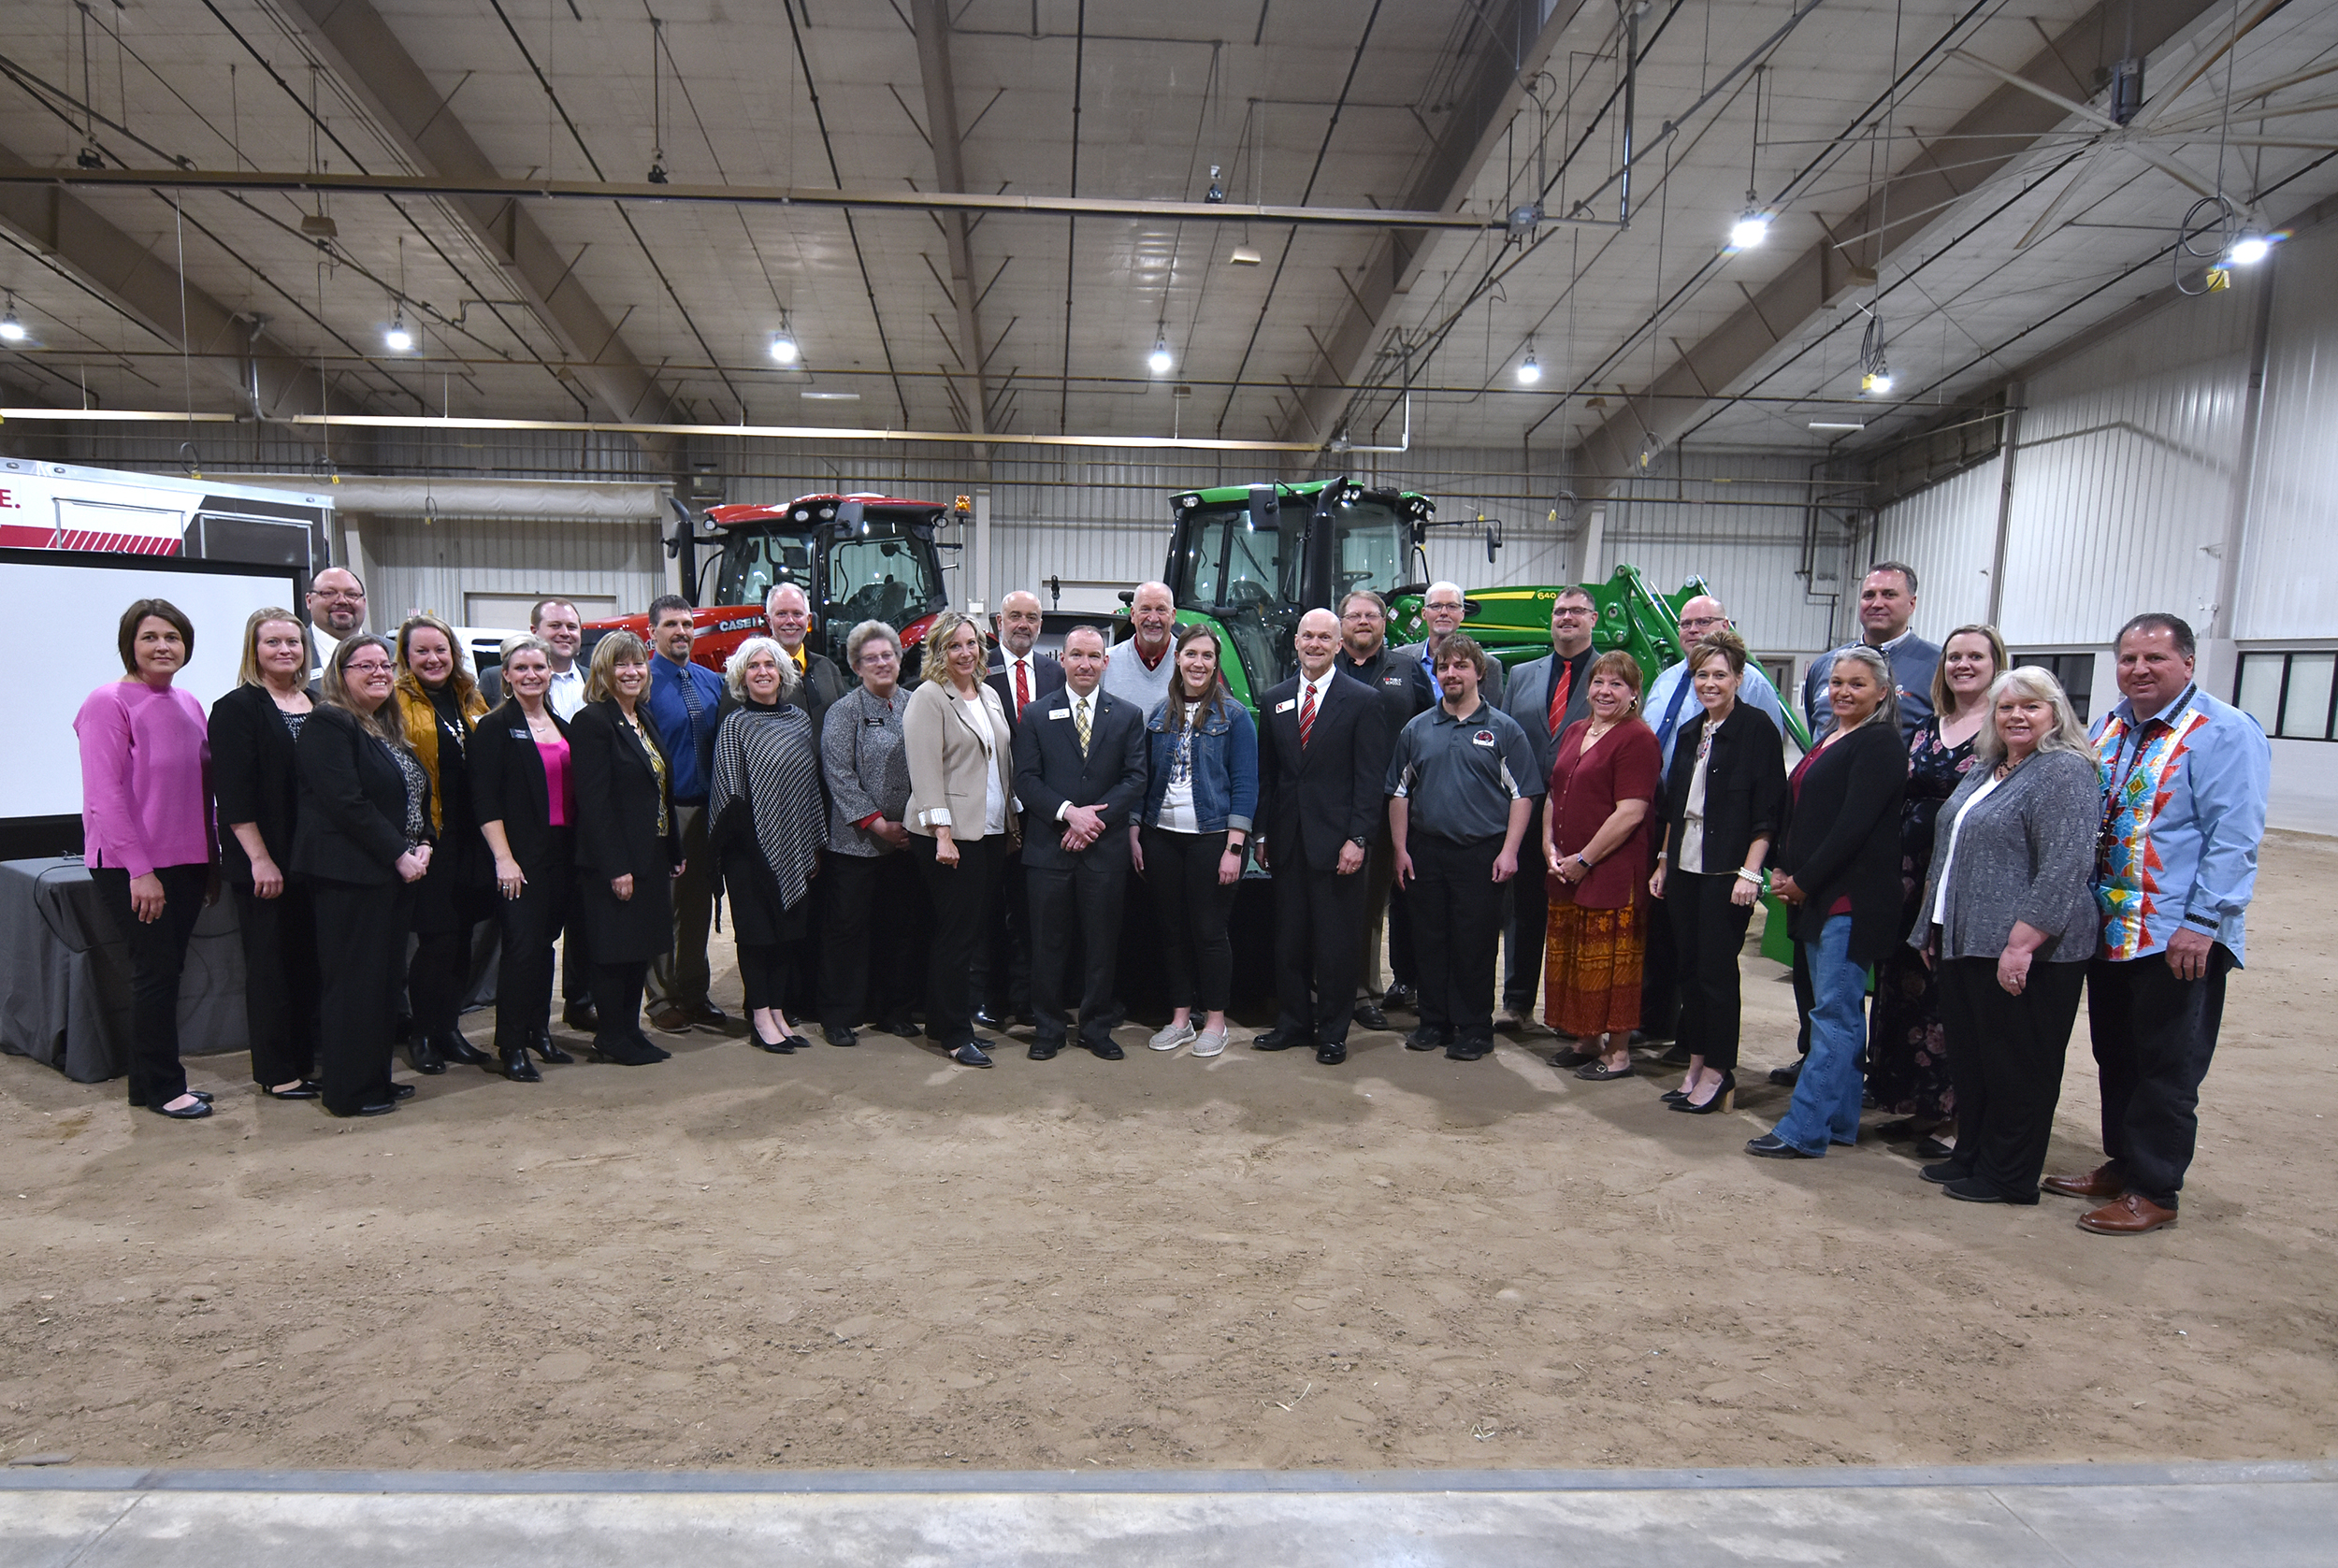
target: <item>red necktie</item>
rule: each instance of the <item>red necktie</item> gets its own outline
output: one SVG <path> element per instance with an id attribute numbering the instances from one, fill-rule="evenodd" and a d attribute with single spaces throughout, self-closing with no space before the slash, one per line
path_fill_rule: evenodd
<path id="1" fill-rule="evenodd" d="M 1028 669 L 1026 662 L 1018 658 L 1015 662 L 1016 717 L 1019 720 L 1021 712 L 1031 700 Z"/>
<path id="2" fill-rule="evenodd" d="M 1301 743 L 1304 749 L 1308 742 L 1316 712 L 1316 686 L 1312 683 L 1307 683 L 1298 720 Z"/>
<path id="3" fill-rule="evenodd" d="M 1570 660 L 1555 659 L 1557 669 L 1553 685 L 1553 693 L 1547 718 L 1549 731 L 1555 737 L 1560 731 L 1563 719 L 1567 708 L 1571 688 L 1572 664 Z"/>

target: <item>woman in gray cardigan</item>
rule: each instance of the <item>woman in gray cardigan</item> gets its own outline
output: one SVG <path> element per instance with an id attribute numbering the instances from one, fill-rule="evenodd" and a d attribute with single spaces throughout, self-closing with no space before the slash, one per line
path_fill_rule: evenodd
<path id="1" fill-rule="evenodd" d="M 1958 1115 L 1957 1144 L 1950 1158 L 1921 1171 L 1953 1198 L 1978 1202 L 2036 1203 L 2070 1035 L 2099 930 L 2090 884 L 2100 796 L 2097 761 L 2057 679 L 2044 669 L 2022 666 L 1998 677 L 1988 695 L 1992 718 L 1977 741 L 1978 763 L 1941 810 L 1918 920 L 1909 942 L 1938 966 Z"/>
<path id="2" fill-rule="evenodd" d="M 845 640 L 846 663 L 862 683 L 829 706 L 823 718 L 822 760 L 829 798 L 827 954 L 821 1002 L 825 1038 L 834 1046 L 856 1044 L 856 1025 L 873 1019 L 882 1032 L 914 1039 L 913 1014 L 922 996 L 922 968 L 913 946 L 898 939 L 897 932 L 925 928 L 925 899 L 903 823 L 911 787 L 902 720 L 911 696 L 899 685 L 902 654 L 899 637 L 888 623 L 870 619 L 854 627 Z"/>

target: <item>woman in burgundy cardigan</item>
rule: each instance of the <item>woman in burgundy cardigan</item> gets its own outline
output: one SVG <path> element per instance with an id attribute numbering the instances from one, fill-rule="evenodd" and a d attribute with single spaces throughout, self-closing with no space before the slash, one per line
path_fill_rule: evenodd
<path id="1" fill-rule="evenodd" d="M 1553 1064 L 1591 1082 L 1630 1077 L 1629 1036 L 1638 1025 L 1645 934 L 1642 873 L 1650 859 L 1649 823 L 1663 775 L 1662 746 L 1638 713 L 1642 674 L 1630 654 L 1613 650 L 1593 662 L 1586 683 L 1591 714 L 1566 729 L 1556 748 L 1544 818 L 1543 850 L 1551 901 L 1546 960 L 1546 1023 L 1580 1044 L 1553 1057 Z"/>

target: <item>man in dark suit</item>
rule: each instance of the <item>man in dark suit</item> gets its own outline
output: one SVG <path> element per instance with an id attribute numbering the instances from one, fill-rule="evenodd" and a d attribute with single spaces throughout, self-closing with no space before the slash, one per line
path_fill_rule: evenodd
<path id="1" fill-rule="evenodd" d="M 766 596 L 765 611 L 770 633 L 796 665 L 801 683 L 795 700 L 810 716 L 815 736 L 819 735 L 826 708 L 843 697 L 854 684 L 831 659 L 806 647 L 805 642 L 812 622 L 808 598 L 803 589 L 794 583 L 783 583 L 772 587 Z"/>
<path id="2" fill-rule="evenodd" d="M 1549 779 L 1559 738 L 1566 727 L 1588 714 L 1589 667 L 1597 655 L 1593 637 L 1598 611 L 1590 593 L 1578 585 L 1560 588 L 1552 603 L 1551 629 L 1552 653 L 1512 670 L 1501 706 L 1525 731 L 1541 780 Z M 1545 1031 L 1534 1017 L 1536 998 L 1545 961 L 1548 901 L 1543 877 L 1531 874 L 1511 879 L 1512 902 L 1505 922 L 1506 956 L 1501 1010 L 1494 1021 L 1497 1030 L 1512 1029 L 1524 1036 Z M 1525 842 L 1540 842 L 1542 801 L 1538 795 Z"/>
<path id="3" fill-rule="evenodd" d="M 1277 899 L 1278 1019 L 1275 1029 L 1252 1041 L 1252 1049 L 1272 1051 L 1312 1044 L 1319 1063 L 1337 1066 L 1347 1058 L 1346 1039 L 1353 1009 L 1368 883 L 1364 872 L 1378 824 L 1384 816 L 1383 787 L 1392 740 L 1379 695 L 1336 669 L 1341 622 L 1327 609 L 1303 615 L 1295 637 L 1301 673 L 1266 693 L 1259 712 L 1260 802 L 1250 844 L 1274 879 Z"/>
<path id="4" fill-rule="evenodd" d="M 1055 698 L 1032 702 L 1015 732 L 1016 792 L 1024 812 L 1023 856 L 1032 924 L 1032 993 L 1037 1032 L 1030 1054 L 1035 1061 L 1052 1058 L 1065 1043 L 1067 1029 L 1063 995 L 1069 946 L 1075 933 L 1086 942 L 1086 971 L 1079 1014 L 1080 1042 L 1101 1059 L 1120 1060 L 1124 1053 L 1110 1033 L 1121 1018 L 1116 993 L 1116 965 L 1125 889 L 1132 858 L 1128 828 L 1144 799 L 1147 779 L 1145 713 L 1098 689 L 1107 658 L 1103 634 L 1094 627 L 1077 626 L 1066 635 L 1061 661 L 1066 686 Z"/>
<path id="5" fill-rule="evenodd" d="M 1031 1020 L 1032 930 L 1027 884 L 1019 850 L 1009 851 L 994 886 L 986 944 L 977 952 L 982 970 L 975 977 L 976 1026 L 1002 1032 L 1013 1019 Z M 1043 618 L 1039 598 L 1032 592 L 1018 590 L 1006 594 L 993 621 L 998 643 L 987 681 L 1000 696 L 1012 730 L 1020 726 L 1025 710 L 1063 690 L 1065 681 L 1061 662 L 1035 651 Z"/>
<path id="6" fill-rule="evenodd" d="M 1372 688 L 1379 698 L 1388 731 L 1393 738 L 1414 715 L 1437 704 L 1438 693 L 1418 662 L 1386 641 L 1387 606 L 1379 595 L 1366 588 L 1350 592 L 1340 605 L 1342 641 L 1334 668 Z M 1353 1019 L 1370 1029 L 1388 1029 L 1378 975 L 1384 932 L 1389 957 L 1391 1005 L 1401 1005 L 1411 991 L 1411 937 L 1401 899 L 1393 896 L 1393 850 L 1384 813 L 1378 821 L 1364 875 L 1368 885 Z"/>

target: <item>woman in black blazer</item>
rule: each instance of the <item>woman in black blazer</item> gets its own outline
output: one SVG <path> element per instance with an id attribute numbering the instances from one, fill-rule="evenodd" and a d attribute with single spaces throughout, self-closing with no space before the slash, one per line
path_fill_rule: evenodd
<path id="1" fill-rule="evenodd" d="M 313 905 L 307 881 L 285 873 L 292 858 L 296 806 L 296 741 L 316 706 L 309 683 L 314 656 L 303 623 L 288 610 L 271 607 L 255 611 L 247 622 L 238 686 L 221 698 L 210 710 L 211 774 L 220 828 L 222 872 L 235 893 L 245 964 L 245 995 L 252 1073 L 265 1093 L 281 1100 L 315 1100 L 319 986 Z"/>
<path id="2" fill-rule="evenodd" d="M 1789 927 L 1808 960 L 1814 995 L 1810 1017 L 1811 1048 L 1796 1086 L 1790 1108 L 1772 1133 L 1747 1143 L 1747 1152 L 1765 1158 L 1821 1158 L 1830 1144 L 1855 1143 L 1863 1088 L 1859 1059 L 1865 1038 L 1865 971 L 1883 957 L 1897 942 L 1900 901 L 1898 821 L 1909 771 L 1890 667 L 1881 653 L 1863 646 L 1839 654 L 1829 676 L 1829 697 L 1837 726 L 1792 775 L 1789 820 L 1772 888 L 1793 912 Z"/>
<path id="3" fill-rule="evenodd" d="M 1725 630 L 1698 644 L 1689 655 L 1692 684 L 1703 711 L 1681 728 L 1675 744 L 1661 809 L 1661 849 L 1649 890 L 1663 902 L 1671 931 L 1682 1000 L 1674 1039 L 1690 1053 L 1689 1071 L 1681 1087 L 1666 1097 L 1674 1109 L 1700 1115 L 1732 1109 L 1739 1036 L 1740 1002 L 1739 958 L 1774 835 L 1783 817 L 1786 791 L 1782 736 L 1766 714 L 1737 700 L 1746 661 L 1743 642 Z"/>
<path id="4" fill-rule="evenodd" d="M 667 761 L 645 701 L 649 687 L 649 649 L 637 636 L 619 630 L 596 644 L 586 687 L 587 703 L 569 724 L 578 809 L 579 894 L 596 966 L 594 995 L 599 1022 L 594 1049 L 605 1060 L 626 1065 L 646 1065 L 668 1057 L 640 1029 L 642 996 L 650 961 L 673 944 L 671 883 L 685 865 Z"/>
<path id="5" fill-rule="evenodd" d="M 501 954 L 496 1013 L 497 1063 L 487 1067 L 516 1082 L 539 1082 L 541 1076 L 527 1058 L 531 1048 L 547 1062 L 572 1063 L 574 1057 L 552 1043 L 548 1024 L 554 969 L 553 948 L 563 928 L 575 875 L 576 794 L 568 726 L 545 700 L 551 679 L 548 643 L 528 635 L 504 644 L 499 669 L 509 698 L 481 720 L 470 741 L 470 784 L 481 832 L 492 856 L 500 901 Z"/>
<path id="6" fill-rule="evenodd" d="M 341 1116 L 383 1115 L 413 1090 L 391 1083 L 391 1037 L 402 980 L 412 885 L 426 875 L 431 857 L 427 777 L 407 749 L 392 696 L 395 656 L 383 639 L 362 635 L 340 642 L 327 666 L 321 702 L 304 724 L 296 750 L 298 788 L 291 869 L 311 885 L 322 985 L 322 1099 L 327 1111 Z"/>

